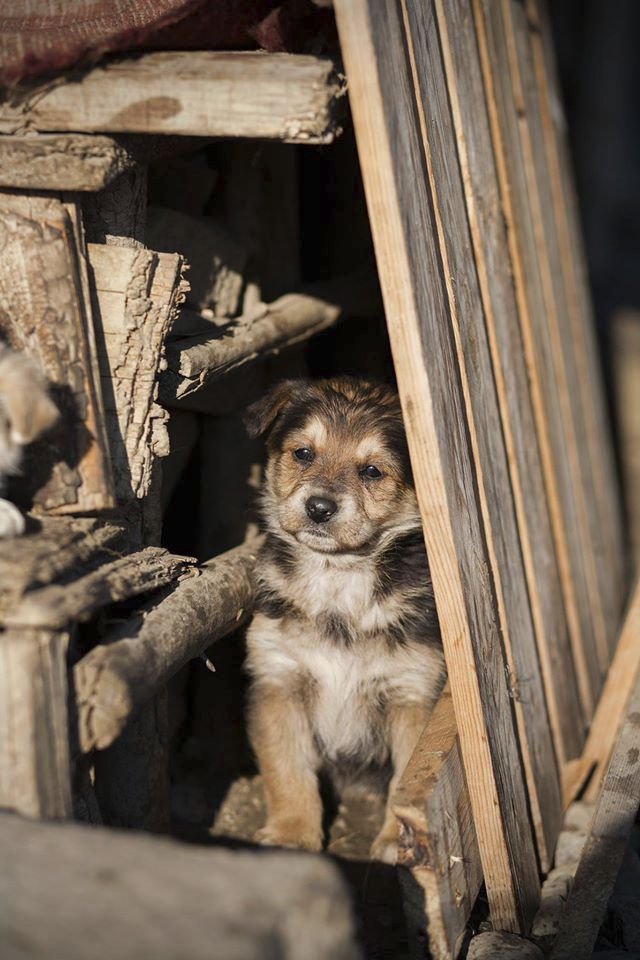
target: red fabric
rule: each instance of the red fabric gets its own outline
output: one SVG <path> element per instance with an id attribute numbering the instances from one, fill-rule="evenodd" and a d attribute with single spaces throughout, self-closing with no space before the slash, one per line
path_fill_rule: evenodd
<path id="1" fill-rule="evenodd" d="M 94 62 L 107 52 L 147 49 L 252 49 L 261 47 L 267 50 L 322 53 L 336 45 L 332 12 L 317 7 L 309 0 L 0 0 L 0 84 L 5 86 L 55 73 L 80 63 Z"/>

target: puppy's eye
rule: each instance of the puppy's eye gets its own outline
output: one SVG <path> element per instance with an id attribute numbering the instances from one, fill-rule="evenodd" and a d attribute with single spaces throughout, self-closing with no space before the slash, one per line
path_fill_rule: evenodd
<path id="1" fill-rule="evenodd" d="M 315 456 L 312 450 L 308 448 L 305 447 L 294 450 L 293 455 L 296 460 L 309 463 L 313 461 Z"/>
<path id="2" fill-rule="evenodd" d="M 369 479 L 377 479 L 382 477 L 382 473 L 376 466 L 372 465 L 368 465 L 360 471 L 360 476 Z"/>

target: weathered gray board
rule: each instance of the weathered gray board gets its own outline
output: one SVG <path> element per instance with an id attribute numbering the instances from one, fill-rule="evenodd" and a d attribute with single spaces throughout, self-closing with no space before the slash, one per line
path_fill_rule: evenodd
<path id="1" fill-rule="evenodd" d="M 529 674 L 518 675 L 518 654 L 535 657 L 530 613 L 487 342 L 473 276 L 467 268 L 454 292 L 451 276 L 466 263 L 442 224 L 465 228 L 448 210 L 461 184 L 440 180 L 431 151 L 443 149 L 425 125 L 421 90 L 416 89 L 415 60 L 426 52 L 416 47 L 409 56 L 406 45 L 411 39 L 395 1 L 341 0 L 335 6 L 388 323 L 429 555 L 464 763 L 493 920 L 498 929 L 527 930 L 538 903 L 539 883 L 514 711 L 518 679 L 529 682 Z M 530 790 L 547 789 L 540 823 L 551 847 L 560 822 L 559 784 L 538 668 L 533 662 L 533 701 L 538 705 L 523 745 L 532 747 L 527 758 Z M 471 312 L 463 317 L 456 304 L 462 295 Z M 509 657 L 505 655 L 501 630 L 508 634 Z M 450 119 L 442 113 L 435 118 L 445 129 Z M 430 70 L 443 70 L 439 58 Z"/>

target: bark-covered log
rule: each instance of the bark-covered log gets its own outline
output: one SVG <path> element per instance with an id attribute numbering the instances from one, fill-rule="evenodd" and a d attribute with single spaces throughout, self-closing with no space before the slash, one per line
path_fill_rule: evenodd
<path id="1" fill-rule="evenodd" d="M 190 659 L 200 654 L 214 641 L 228 634 L 249 615 L 253 601 L 253 586 L 251 577 L 256 545 L 247 544 L 230 551 L 203 565 L 199 576 L 187 579 L 176 586 L 169 595 L 148 612 L 133 619 L 85 656 L 74 668 L 74 683 L 77 705 L 79 746 L 82 752 L 106 748 L 116 739 L 132 715 L 157 692 L 163 688 L 171 676 Z"/>
<path id="2" fill-rule="evenodd" d="M 184 576 L 195 573 L 194 562 L 187 558 L 173 556 L 163 548 L 150 547 L 139 552 L 120 557 L 83 576 L 79 576 L 71 582 L 49 585 L 29 592 L 15 609 L 4 616 L 5 625 L 19 627 L 62 629 L 74 622 L 87 621 L 95 612 L 112 603 L 122 601 L 138 595 L 156 590 Z"/>
<path id="3" fill-rule="evenodd" d="M 162 375 L 160 393 L 161 402 L 169 405 L 202 389 L 205 385 L 247 363 L 300 342 L 333 325 L 342 314 L 339 305 L 301 294 L 289 294 L 247 317 L 243 317 L 212 335 L 190 338 L 172 343 L 167 350 L 168 371 Z"/>
<path id="4" fill-rule="evenodd" d="M 0 328 L 15 348 L 26 350 L 40 364 L 52 386 L 52 395 L 62 414 L 57 427 L 29 449 L 20 492 L 27 502 L 32 496 L 36 508 L 41 512 L 74 513 L 104 509 L 113 506 L 113 488 L 92 352 L 90 307 L 86 299 L 86 286 L 83 278 L 82 255 L 72 221 L 64 205 L 57 199 L 1 193 L 0 198 L 0 227 L 3 255 L 0 261 Z"/>
<path id="5" fill-rule="evenodd" d="M 37 824 L 6 814 L 0 816 L 0 848 L 3 852 L 3 868 L 0 872 L 0 952 L 5 960 L 88 960 L 188 960 L 358 960 L 360 953 L 354 943 L 349 896 L 336 867 L 326 858 L 293 852 L 233 851 L 181 844 L 165 839 L 75 824 Z"/>

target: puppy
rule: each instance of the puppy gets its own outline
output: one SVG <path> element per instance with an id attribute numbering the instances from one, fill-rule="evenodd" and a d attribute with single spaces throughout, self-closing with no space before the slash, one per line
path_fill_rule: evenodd
<path id="1" fill-rule="evenodd" d="M 47 393 L 45 381 L 35 364 L 25 356 L 14 352 L 0 342 L 0 539 L 23 534 L 25 527 L 24 517 L 14 504 L 1 497 L 4 489 L 5 478 L 19 472 L 23 447 L 31 442 L 52 426 L 58 417 L 58 410 Z"/>
<path id="2" fill-rule="evenodd" d="M 322 845 L 322 811 L 317 774 L 327 770 L 331 775 L 391 769 L 390 798 L 444 684 L 445 671 L 432 590 L 398 398 L 390 388 L 349 378 L 323 381 L 284 381 L 248 410 L 247 426 L 253 437 L 269 430 L 267 467 L 261 501 L 266 537 L 256 566 L 258 581 L 256 613 L 248 632 L 248 669 L 250 676 L 249 733 L 263 779 L 268 817 L 256 838 L 264 843 L 320 850 Z M 371 849 L 373 857 L 395 863 L 398 829 L 388 801 L 385 822 Z"/>

